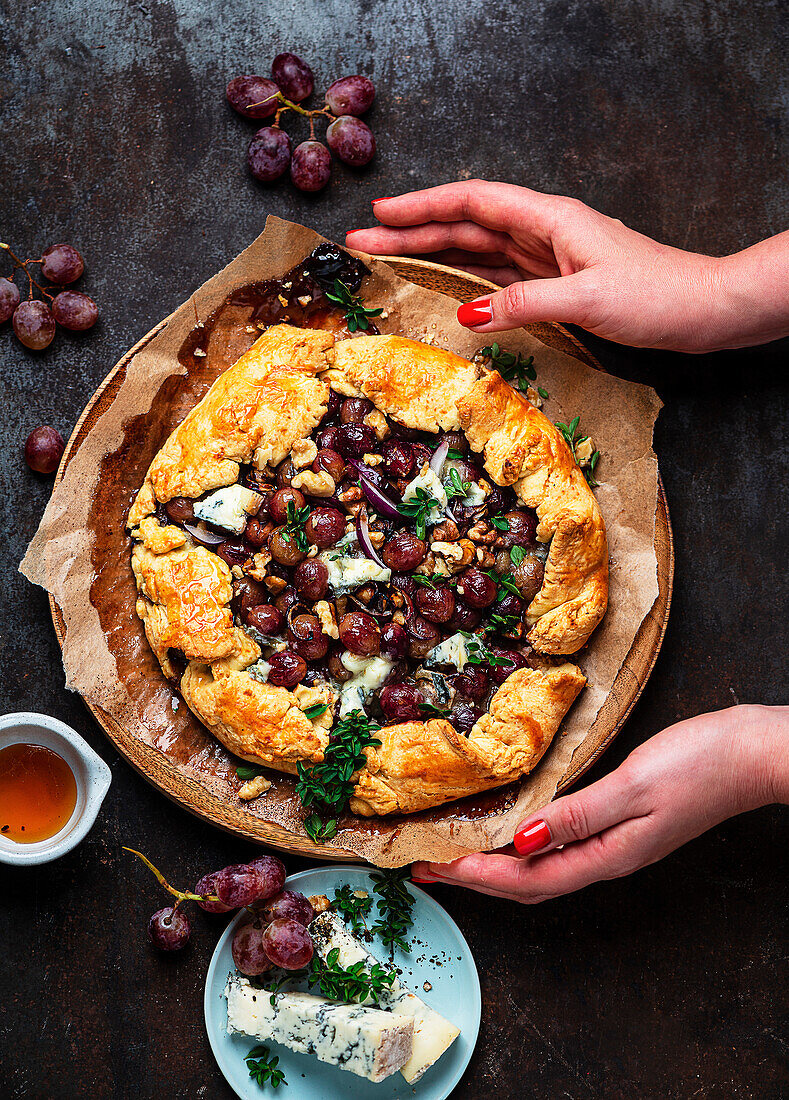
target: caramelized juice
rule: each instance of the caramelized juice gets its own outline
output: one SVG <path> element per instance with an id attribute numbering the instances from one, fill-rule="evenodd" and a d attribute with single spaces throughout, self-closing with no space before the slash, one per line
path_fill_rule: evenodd
<path id="1" fill-rule="evenodd" d="M 60 831 L 72 815 L 77 799 L 76 781 L 72 771 L 64 759 L 52 750 L 37 744 L 15 744 L 0 750 L 0 835 L 20 843 L 32 843 L 50 838 Z"/>

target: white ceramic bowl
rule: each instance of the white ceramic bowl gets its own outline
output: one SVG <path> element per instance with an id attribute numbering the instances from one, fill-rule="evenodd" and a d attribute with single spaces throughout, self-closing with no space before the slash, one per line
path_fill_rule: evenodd
<path id="1" fill-rule="evenodd" d="M 72 770 L 76 781 L 77 797 L 75 807 L 69 820 L 58 833 L 45 840 L 28 844 L 20 844 L 0 835 L 0 863 L 21 865 L 33 865 L 49 862 L 72 850 L 87 834 L 93 825 L 111 782 L 111 773 L 108 766 L 72 728 L 55 718 L 42 714 L 27 712 L 0 715 L 0 749 L 19 743 L 30 743 L 45 746 L 60 755 Z"/>

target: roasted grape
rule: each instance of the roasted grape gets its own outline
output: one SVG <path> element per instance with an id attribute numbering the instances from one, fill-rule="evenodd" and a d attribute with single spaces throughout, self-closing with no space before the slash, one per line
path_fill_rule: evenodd
<path id="1" fill-rule="evenodd" d="M 22 344 L 32 350 L 41 350 L 47 347 L 53 340 L 56 328 L 55 319 L 49 307 L 43 301 L 35 300 L 26 300 L 16 307 L 12 317 L 12 323 L 15 334 Z"/>
<path id="2" fill-rule="evenodd" d="M 463 574 L 458 585 L 458 592 L 466 602 L 474 608 L 483 608 L 489 606 L 495 601 L 497 594 L 497 585 L 491 577 L 473 566 Z"/>
<path id="3" fill-rule="evenodd" d="M 391 658 L 400 658 L 406 656 L 408 649 L 408 636 L 403 626 L 391 622 L 384 625 L 381 629 L 381 652 Z"/>
<path id="4" fill-rule="evenodd" d="M 296 615 L 291 619 L 288 631 L 288 639 L 294 650 L 304 658 L 311 661 L 319 660 L 325 656 L 328 651 L 329 638 L 322 631 L 320 621 L 315 615 L 309 614 Z"/>
<path id="5" fill-rule="evenodd" d="M 53 298 L 51 309 L 56 322 L 70 331 L 84 331 L 90 329 L 96 322 L 98 318 L 98 308 L 95 302 L 89 296 L 77 291 L 64 290 Z"/>
<path id="6" fill-rule="evenodd" d="M 415 616 L 408 621 L 407 628 L 409 643 L 409 655 L 415 659 L 422 659 L 441 640 L 441 634 L 438 628 L 432 623 L 420 616 Z"/>
<path id="7" fill-rule="evenodd" d="M 295 920 L 283 918 L 272 921 L 266 928 L 262 938 L 264 950 L 274 964 L 286 970 L 297 970 L 307 965 L 314 954 L 313 942 L 306 928 Z"/>
<path id="8" fill-rule="evenodd" d="M 270 182 L 280 178 L 287 170 L 291 157 L 291 142 L 289 136 L 280 127 L 268 126 L 257 131 L 250 143 L 247 157 L 249 169 L 254 177 L 263 182 Z"/>
<path id="9" fill-rule="evenodd" d="M 269 512 L 274 522 L 281 525 L 288 520 L 288 505 L 292 504 L 296 512 L 305 506 L 305 496 L 298 490 L 288 487 L 277 490 L 272 496 L 268 505 Z"/>
<path id="10" fill-rule="evenodd" d="M 300 595 L 311 601 L 321 600 L 326 594 L 328 587 L 328 569 L 325 563 L 316 559 L 308 559 L 301 562 L 294 571 L 293 582 Z"/>
<path id="11" fill-rule="evenodd" d="M 383 443 L 382 451 L 384 468 L 389 476 L 395 478 L 407 478 L 412 474 L 414 467 L 414 459 L 413 448 L 409 443 L 398 440 L 388 440 Z"/>
<path id="12" fill-rule="evenodd" d="M 325 96 L 326 103 L 330 111 L 336 115 L 359 116 L 366 112 L 373 103 L 375 95 L 375 88 L 373 82 L 363 75 L 351 75 L 339 79 L 333 82 L 326 91 Z"/>
<path id="13" fill-rule="evenodd" d="M 167 906 L 159 910 L 150 918 L 148 926 L 148 936 L 151 942 L 162 951 L 175 951 L 184 948 L 189 941 L 191 930 L 190 923 L 185 913 L 178 907 Z"/>
<path id="14" fill-rule="evenodd" d="M 361 167 L 372 161 L 376 148 L 375 138 L 369 127 L 359 119 L 351 115 L 342 115 L 327 126 L 326 139 L 329 146 L 343 162 L 354 167 Z"/>
<path id="15" fill-rule="evenodd" d="M 264 928 L 262 924 L 257 921 L 243 924 L 236 929 L 231 946 L 232 955 L 236 968 L 243 974 L 249 977 L 254 977 L 262 974 L 271 969 L 274 965 L 267 955 L 263 942 Z"/>
<path id="16" fill-rule="evenodd" d="M 315 915 L 315 911 L 309 900 L 301 893 L 285 889 L 270 899 L 262 908 L 261 912 L 267 921 L 282 919 L 293 920 L 307 928 Z"/>
<path id="17" fill-rule="evenodd" d="M 528 547 L 535 543 L 537 523 L 536 513 L 532 511 L 517 510 L 505 513 L 504 518 L 508 525 L 508 529 L 501 532 L 502 544 L 506 547 L 519 546 Z"/>
<path id="18" fill-rule="evenodd" d="M 404 683 L 385 686 L 380 692 L 379 701 L 386 718 L 390 721 L 405 721 L 419 719 L 422 715 L 421 696 L 418 690 L 413 684 Z"/>
<path id="19" fill-rule="evenodd" d="M 195 523 L 194 507 L 194 503 L 191 499 L 182 497 L 176 497 L 165 503 L 165 509 L 170 520 L 176 523 L 181 523 L 186 522 L 191 523 Z"/>
<path id="20" fill-rule="evenodd" d="M 340 426 L 337 430 L 334 447 L 344 457 L 360 458 L 363 454 L 372 452 L 376 443 L 375 431 L 368 425 L 352 423 Z"/>
<path id="21" fill-rule="evenodd" d="M 427 549 L 427 543 L 410 532 L 402 530 L 391 537 L 383 546 L 382 557 L 385 565 L 392 570 L 406 572 L 413 571 L 424 559 Z"/>
<path id="22" fill-rule="evenodd" d="M 258 549 L 265 545 L 270 529 L 256 517 L 251 517 L 247 522 L 244 533 L 244 537 L 254 548 Z"/>
<path id="23" fill-rule="evenodd" d="M 233 597 L 231 603 L 231 607 L 234 614 L 244 617 L 249 608 L 268 603 L 269 595 L 267 588 L 261 583 L 248 577 L 244 577 L 233 581 Z"/>
<path id="24" fill-rule="evenodd" d="M 288 585 L 285 589 L 280 592 L 275 601 L 276 608 L 286 617 L 291 608 L 300 602 L 298 594 L 296 590 L 292 585 Z"/>
<path id="25" fill-rule="evenodd" d="M 454 678 L 453 685 L 458 693 L 476 701 L 484 700 L 490 688 L 489 678 L 478 665 L 467 664 L 462 673 Z"/>
<path id="26" fill-rule="evenodd" d="M 75 281 L 84 273 L 84 261 L 79 252 L 72 245 L 60 243 L 48 247 L 43 253 L 41 259 L 41 273 L 49 282 L 61 285 L 69 284 Z"/>
<path id="27" fill-rule="evenodd" d="M 307 671 L 306 661 L 297 654 L 290 650 L 285 650 L 280 652 L 272 654 L 269 660 L 270 667 L 268 680 L 271 684 L 282 687 L 293 688 L 304 679 Z"/>
<path id="28" fill-rule="evenodd" d="M 468 631 L 472 631 L 478 626 L 481 621 L 481 612 L 471 607 L 460 599 L 456 600 L 455 611 L 449 625 L 453 631 L 463 630 Z"/>
<path id="29" fill-rule="evenodd" d="M 365 417 L 374 409 L 374 405 L 369 399 L 352 397 L 345 399 L 342 403 L 339 416 L 341 424 L 362 424 Z"/>
<path id="30" fill-rule="evenodd" d="M 331 176 L 331 155 L 328 148 L 321 142 L 316 140 L 308 140 L 299 144 L 293 152 L 290 167 L 290 173 L 292 181 L 295 187 L 304 192 L 313 193 L 320 191 L 328 184 Z"/>
<path id="31" fill-rule="evenodd" d="M 226 94 L 228 101 L 237 112 L 246 117 L 255 119 L 266 118 L 275 114 L 279 103 L 277 99 L 279 88 L 273 81 L 261 76 L 250 75 L 236 77 L 227 84 Z"/>
<path id="32" fill-rule="evenodd" d="M 305 533 L 309 542 L 323 549 L 333 546 L 345 534 L 345 518 L 341 512 L 334 508 L 328 507 L 319 507 L 312 512 L 305 524 Z"/>
<path id="33" fill-rule="evenodd" d="M 469 733 L 481 715 L 482 711 L 468 703 L 462 702 L 456 702 L 450 712 L 449 719 L 458 731 L 467 734 Z"/>
<path id="34" fill-rule="evenodd" d="M 216 554 L 231 568 L 236 565 L 241 566 L 251 558 L 251 551 L 247 544 L 239 539 L 230 539 L 224 541 L 215 548 Z"/>
<path id="35" fill-rule="evenodd" d="M 201 900 L 196 903 L 206 912 L 217 914 L 222 914 L 232 911 L 232 906 L 227 905 L 217 899 L 212 901 L 211 896 L 216 895 L 215 880 L 215 871 L 202 877 L 196 884 L 194 889 L 194 893 L 202 896 Z"/>
<path id="36" fill-rule="evenodd" d="M 64 440 L 57 430 L 49 426 L 43 426 L 33 430 L 27 438 L 24 450 L 25 459 L 29 467 L 36 472 L 44 474 L 51 474 L 56 471 L 64 451 Z"/>
<path id="37" fill-rule="evenodd" d="M 243 614 L 243 618 L 246 625 L 256 630 L 263 636 L 272 637 L 281 633 L 284 627 L 284 615 L 275 607 L 267 603 L 249 607 Z"/>
<path id="38" fill-rule="evenodd" d="M 492 647 L 491 651 L 497 659 L 497 663 L 490 666 L 489 673 L 495 683 L 501 684 L 516 670 L 526 665 L 526 659 L 517 651 Z"/>
<path id="39" fill-rule="evenodd" d="M 426 587 L 420 588 L 416 594 L 416 600 L 419 610 L 424 617 L 435 623 L 447 623 L 452 617 L 455 610 L 455 598 L 450 588 L 443 586 L 434 588 Z"/>
<path id="40" fill-rule="evenodd" d="M 263 885 L 261 877 L 256 868 L 248 864 L 237 864 L 228 866 L 214 873 L 214 887 L 216 895 L 222 903 L 233 909 L 249 905 L 263 895 Z"/>
<path id="41" fill-rule="evenodd" d="M 379 628 L 373 617 L 364 612 L 348 612 L 340 619 L 339 626 L 340 642 L 351 652 L 358 655 L 367 656 L 379 654 L 381 638 Z"/>
<path id="42" fill-rule="evenodd" d="M 289 457 L 278 466 L 276 476 L 276 483 L 279 489 L 289 487 L 292 480 L 296 475 L 297 471 L 295 466 Z"/>
<path id="43" fill-rule="evenodd" d="M 312 464 L 312 468 L 316 473 L 327 472 L 337 484 L 345 474 L 346 464 L 340 453 L 328 448 L 321 448 L 318 452 L 315 459 Z"/>
<path id="44" fill-rule="evenodd" d="M 519 564 L 512 569 L 511 578 L 525 601 L 531 602 L 542 586 L 544 575 L 544 562 L 534 554 L 527 554 Z"/>
<path id="45" fill-rule="evenodd" d="M 272 62 L 271 73 L 273 80 L 285 96 L 293 102 L 299 103 L 309 97 L 313 90 L 314 84 L 314 78 L 311 68 L 300 58 L 291 52 L 284 52 L 277 55 Z"/>
<path id="46" fill-rule="evenodd" d="M 19 304 L 20 300 L 20 293 L 18 288 L 15 283 L 6 278 L 0 278 L 0 323 L 7 321 L 12 315 Z"/>
<path id="47" fill-rule="evenodd" d="M 288 532 L 283 525 L 274 529 L 268 539 L 268 549 L 275 561 L 283 565 L 291 566 L 295 565 L 307 555 L 300 549 L 294 536 Z"/>

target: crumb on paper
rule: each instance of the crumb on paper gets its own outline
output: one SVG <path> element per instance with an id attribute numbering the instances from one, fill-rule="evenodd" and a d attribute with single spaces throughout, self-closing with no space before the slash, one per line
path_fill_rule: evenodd
<path id="1" fill-rule="evenodd" d="M 252 778 L 244 783 L 238 792 L 238 797 L 245 801 L 250 801 L 258 797 L 264 793 L 270 788 L 272 784 L 266 777 L 261 775 Z"/>
<path id="2" fill-rule="evenodd" d="M 206 357 L 207 355 L 206 351 L 201 348 L 195 348 L 193 353 L 195 357 Z"/>
<path id="3" fill-rule="evenodd" d="M 543 404 L 542 398 L 537 390 L 532 386 L 528 386 L 526 393 L 526 398 L 533 406 L 539 409 Z"/>
<path id="4" fill-rule="evenodd" d="M 302 295 L 297 297 L 297 302 L 303 307 L 309 305 L 312 300 L 311 295 Z"/>
<path id="5" fill-rule="evenodd" d="M 177 696 L 173 696 L 171 700 L 171 704 L 173 712 L 177 712 L 179 708 L 179 700 Z"/>

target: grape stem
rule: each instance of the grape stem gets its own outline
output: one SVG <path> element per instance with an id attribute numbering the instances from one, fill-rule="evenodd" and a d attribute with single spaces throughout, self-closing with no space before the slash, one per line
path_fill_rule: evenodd
<path id="1" fill-rule="evenodd" d="M 182 902 L 186 900 L 201 901 L 206 900 L 216 902 L 220 900 L 216 895 L 199 895 L 189 892 L 183 892 L 176 889 L 169 884 L 159 870 L 140 852 L 122 845 L 122 849 L 138 856 L 154 875 L 162 886 L 174 896 L 177 900 L 176 908 Z"/>
<path id="2" fill-rule="evenodd" d="M 278 92 L 262 101 L 246 105 L 248 109 L 269 103 L 271 99 L 276 99 L 281 105 L 277 110 L 273 125 L 278 127 L 281 115 L 286 111 L 291 110 L 309 119 L 310 125 L 310 139 L 314 141 L 314 119 L 318 116 L 323 116 L 334 122 L 337 118 L 325 108 L 321 109 L 307 110 L 287 99 L 282 93 Z"/>
<path id="3" fill-rule="evenodd" d="M 33 300 L 33 285 L 46 297 L 53 301 L 53 296 L 33 278 L 28 269 L 27 264 L 41 263 L 41 260 L 34 260 L 29 258 L 23 261 L 18 257 L 6 243 L 0 241 L 0 247 L 8 253 L 14 262 L 14 267 L 12 276 L 18 268 L 22 268 L 29 281 L 29 288 L 28 299 Z"/>

